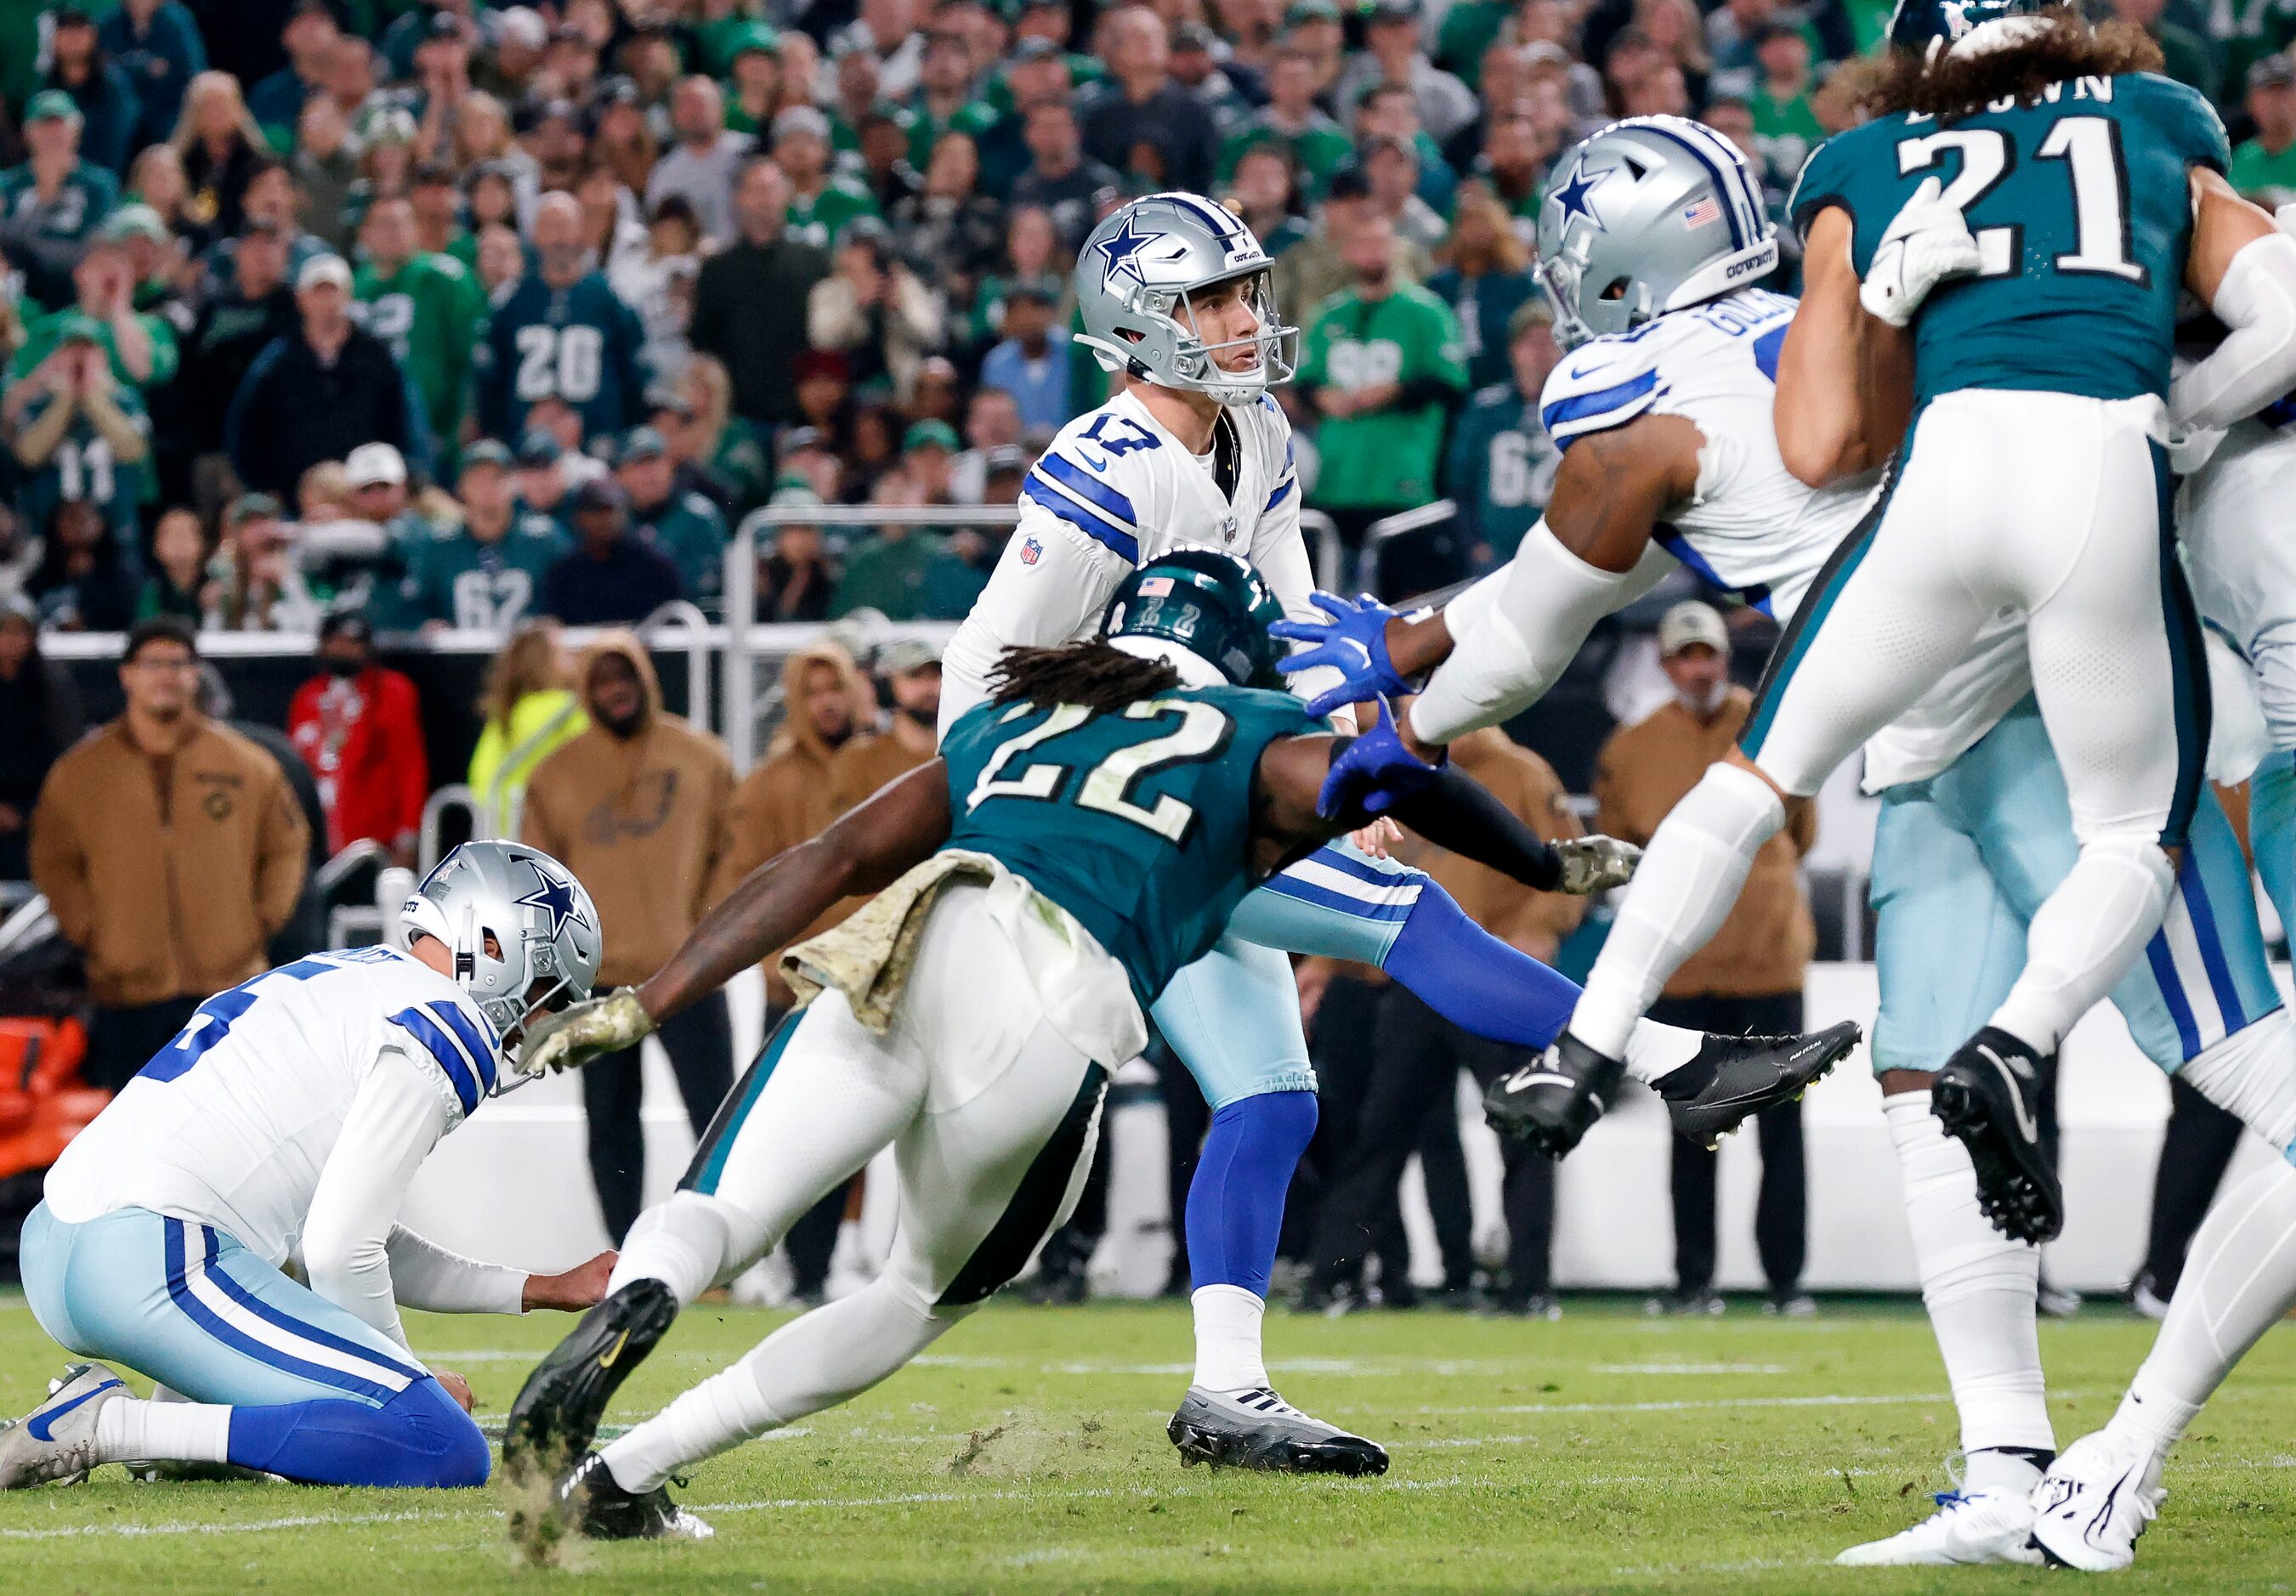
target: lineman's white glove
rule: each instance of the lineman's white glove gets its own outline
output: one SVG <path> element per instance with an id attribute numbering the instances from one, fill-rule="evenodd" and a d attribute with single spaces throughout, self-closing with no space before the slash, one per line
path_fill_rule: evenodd
<path id="1" fill-rule="evenodd" d="M 1636 872 L 1643 850 L 1636 845 L 1608 836 L 1592 835 L 1557 841 L 1550 845 L 1562 870 L 1557 891 L 1571 896 L 1587 896 L 1627 884 Z"/>
<path id="2" fill-rule="evenodd" d="M 1859 291 L 1860 303 L 1874 316 L 1898 329 L 1907 325 L 1935 285 L 1948 278 L 1977 273 L 1980 264 L 1980 250 L 1959 209 L 1940 201 L 1940 179 L 1932 176 L 1920 185 L 1887 226 Z"/>
<path id="3" fill-rule="evenodd" d="M 632 989 L 625 988 L 608 996 L 582 1001 L 535 1024 L 524 1037 L 515 1066 L 522 1076 L 537 1076 L 580 1067 L 605 1054 L 635 1046 L 655 1028 Z"/>

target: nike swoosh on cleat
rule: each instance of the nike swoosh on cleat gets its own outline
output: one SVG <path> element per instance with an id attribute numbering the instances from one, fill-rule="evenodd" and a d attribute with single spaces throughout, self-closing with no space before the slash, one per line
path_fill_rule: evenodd
<path id="1" fill-rule="evenodd" d="M 611 1368 L 626 1346 L 629 1337 L 629 1331 L 626 1329 L 619 1336 L 614 1345 L 598 1358 L 598 1366 L 603 1369 Z"/>
<path id="2" fill-rule="evenodd" d="M 1510 1076 L 1505 1083 L 1506 1089 L 1511 1092 L 1525 1091 L 1535 1085 L 1549 1083 L 1573 1087 L 1576 1084 L 1570 1076 L 1553 1072 L 1525 1070 Z"/>
<path id="3" fill-rule="evenodd" d="M 2021 1134 L 2028 1143 L 2038 1142 L 2038 1128 L 2025 1104 L 2016 1077 L 2007 1061 L 1988 1046 L 1980 1043 L 1975 1050 L 1991 1062 L 2001 1075 L 2008 1087 L 2013 1109 Z"/>
<path id="4" fill-rule="evenodd" d="M 44 1442 L 53 1441 L 52 1428 L 54 1421 L 108 1390 L 121 1386 L 124 1382 L 112 1379 L 68 1403 L 34 1416 L 29 1422 L 27 1428 L 35 1439 Z"/>

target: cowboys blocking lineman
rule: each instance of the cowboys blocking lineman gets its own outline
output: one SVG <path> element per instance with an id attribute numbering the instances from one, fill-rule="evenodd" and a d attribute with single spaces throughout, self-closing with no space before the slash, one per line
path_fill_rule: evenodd
<path id="1" fill-rule="evenodd" d="M 1081 250 L 1074 276 L 1088 344 L 1120 389 L 1106 405 L 1066 426 L 1027 477 L 1020 524 L 986 590 L 945 653 L 941 733 L 988 695 L 989 673 L 1004 649 L 1091 636 L 1119 585 L 1138 565 L 1175 549 L 1213 548 L 1249 558 L 1292 617 L 1314 615 L 1288 420 L 1266 389 L 1292 374 L 1265 255 L 1250 230 L 1225 208 L 1189 193 L 1162 193 L 1131 201 L 1102 222 Z M 1560 976 L 1482 932 L 1423 874 L 1333 845 L 1250 896 L 1214 954 L 1176 976 L 1153 1010 L 1155 1024 L 1195 1078 L 1215 1114 L 1185 1214 L 1198 1354 L 1194 1378 L 1169 1432 L 1185 1456 L 1267 1468 L 1356 1472 L 1386 1466 L 1380 1448 L 1292 1410 L 1269 1388 L 1259 1331 L 1286 1189 L 1316 1122 L 1316 1098 L 1285 951 L 1376 963 L 1464 1029 L 1520 1046 L 1544 1048 L 1576 989 Z M 1774 1100 L 1782 1089 L 1770 1039 L 1711 1039 L 1644 1022 L 1628 1045 L 1639 1067 L 1660 1076 L 1697 1060 L 1703 1085 L 1674 1107 L 1685 1129 L 1710 1137 Z M 1631 866 L 1608 839 L 1562 845 L 1574 872 L 1565 889 L 1592 891 Z"/>
<path id="2" fill-rule="evenodd" d="M 1633 571 L 1660 547 L 1789 618 L 1858 496 L 1806 489 L 1785 473 L 1771 432 L 1767 370 L 1795 305 L 1761 291 L 1700 299 L 1732 255 L 1731 240 L 1689 225 L 1711 182 L 1672 140 L 1690 139 L 1718 162 L 1725 147 L 1689 123 L 1641 121 L 1607 128 L 1558 166 L 1542 254 L 1551 262 L 1573 250 L 1578 282 L 1625 285 L 1619 295 L 1557 316 L 1573 351 L 1550 381 L 1542 407 L 1567 451 L 1547 526 L 1534 528 L 1513 567 L 1417 624 L 1341 603 L 1333 622 L 1289 631 L 1333 644 L 1292 661 L 1354 660 L 1343 693 L 1406 689 L 1404 675 L 1456 647 L 1405 720 L 1410 734 L 1434 742 L 1516 711 L 1552 682 L 1596 615 L 1630 597 Z M 2017 978 L 2028 918 L 2070 868 L 2075 851 L 2066 786 L 2035 709 L 2016 633 L 2005 625 L 1987 636 L 1935 692 L 1867 747 L 1868 784 L 1884 798 L 1873 863 L 1882 1006 L 1872 1052 L 1876 1070 L 1936 1070 Z M 1887 1100 L 1924 1292 L 1962 1419 L 1968 1477 L 1908 1532 L 1844 1554 L 1853 1563 L 2031 1562 L 2030 1490 L 2053 1448 L 2035 1325 L 2036 1251 L 1996 1232 L 1981 1214 L 1969 1154 L 1943 1134 L 1923 1092 Z M 2289 1018 L 2272 985 L 2238 844 L 2211 796 L 2203 795 L 2163 929 L 2112 995 L 2146 1054 L 2243 1118 L 2276 1148 L 2296 1146 L 2296 1084 Z M 1597 462 L 1644 511 L 1642 549 L 1630 518 L 1586 537 L 1586 467 Z M 1702 474 L 1695 503 L 1665 502 L 1669 461 Z M 1815 517 L 1829 534 L 1797 545 L 1780 534 Z M 1572 213 L 1591 204 L 1604 225 L 1591 234 Z"/>

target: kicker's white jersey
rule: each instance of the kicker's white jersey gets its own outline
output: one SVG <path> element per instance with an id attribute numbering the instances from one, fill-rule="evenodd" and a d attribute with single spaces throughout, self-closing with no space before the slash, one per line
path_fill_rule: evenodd
<path id="1" fill-rule="evenodd" d="M 404 953 L 379 947 L 320 954 L 268 971 L 207 1001 L 182 1030 L 67 1148 L 45 1179 L 45 1199 L 60 1220 L 79 1224 L 126 1207 L 138 1207 L 220 1228 L 275 1266 L 294 1255 L 320 1179 L 367 1076 L 387 1054 L 403 1055 L 435 1089 L 451 1131 L 494 1085 L 501 1042 L 482 1013 L 457 984 Z M 359 1149 L 362 1157 L 429 1150 Z"/>
<path id="2" fill-rule="evenodd" d="M 2289 537 L 2284 520 L 2296 489 L 2296 426 L 2273 426 L 2259 417 L 2233 427 L 2201 470 L 2185 480 L 2178 522 L 2196 602 L 2205 618 L 2226 634 L 2248 661 L 2273 749 L 2296 749 L 2296 541 Z"/>
<path id="3" fill-rule="evenodd" d="M 989 671 L 1006 647 L 1054 645 L 1094 635 L 1116 588 L 1132 570 L 1177 549 L 1210 548 L 1245 557 L 1259 568 L 1288 615 L 1299 619 L 1321 617 L 1309 602 L 1314 578 L 1300 528 L 1300 492 L 1288 420 L 1272 397 L 1225 409 L 1234 438 L 1234 487 L 1223 492 L 1217 474 L 1222 450 L 1195 456 L 1129 390 L 1063 427 L 1025 478 L 1019 524 L 983 593 L 945 651 L 940 730 L 988 697 Z M 1337 674 L 1315 672 L 1292 683 L 1309 696 Z"/>
<path id="4" fill-rule="evenodd" d="M 1597 338 L 1573 351 L 1552 372 L 1541 395 L 1541 422 L 1565 451 L 1578 437 L 1627 423 L 1645 413 L 1678 414 L 1695 424 L 1705 440 L 1694 496 L 1669 512 L 1652 539 L 1699 576 L 1782 622 L 1790 618 L 1827 556 L 1856 523 L 1874 484 L 1869 479 L 1814 491 L 1790 474 L 1777 452 L 1773 413 L 1777 359 L 1797 301 L 1768 291 L 1747 290 L 1661 316 L 1627 333 Z"/>

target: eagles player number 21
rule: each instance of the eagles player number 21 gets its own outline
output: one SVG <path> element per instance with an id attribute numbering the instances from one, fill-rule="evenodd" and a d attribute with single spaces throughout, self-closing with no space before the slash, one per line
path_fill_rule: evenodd
<path id="1" fill-rule="evenodd" d="M 2050 265 L 2058 272 L 2108 274 L 2144 286 L 2150 281 L 2145 267 L 2128 258 L 2128 178 L 2116 124 L 2103 117 L 2069 117 L 2054 122 L 2035 152 L 2038 159 L 2064 161 L 2073 190 L 2077 240 L 2075 250 L 2056 255 Z M 1899 141 L 1896 147 L 1898 172 L 1906 176 L 1940 165 L 1949 156 L 1958 156 L 1959 172 L 1939 194 L 1941 202 L 1964 213 L 1994 188 L 2013 167 L 2013 146 L 2005 130 L 1964 127 Z M 1980 263 L 1978 277 L 1997 277 L 2021 274 L 2021 227 L 2003 225 L 1974 231 Z"/>

